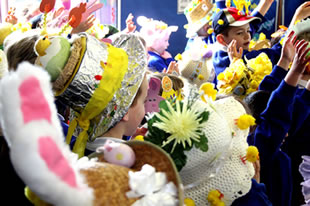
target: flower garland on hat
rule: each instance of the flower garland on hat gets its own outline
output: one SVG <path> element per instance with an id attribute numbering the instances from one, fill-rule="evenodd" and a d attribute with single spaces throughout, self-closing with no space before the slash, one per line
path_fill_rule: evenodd
<path id="1" fill-rule="evenodd" d="M 266 53 L 262 53 L 255 58 L 248 60 L 246 65 L 242 59 L 238 59 L 232 63 L 229 67 L 224 70 L 224 72 L 220 73 L 217 78 L 218 80 L 217 88 L 218 88 L 220 94 L 234 94 L 243 98 L 244 96 L 249 94 L 257 90 L 260 83 L 266 75 L 270 74 L 272 70 L 272 64 Z"/>

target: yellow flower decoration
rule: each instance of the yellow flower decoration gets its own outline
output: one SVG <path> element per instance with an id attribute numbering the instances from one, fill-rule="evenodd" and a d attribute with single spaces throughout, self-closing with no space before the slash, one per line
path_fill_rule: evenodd
<path id="1" fill-rule="evenodd" d="M 193 200 L 190 198 L 185 198 L 184 201 L 184 205 L 187 206 L 195 206 L 195 204 L 194 200 Z"/>
<path id="2" fill-rule="evenodd" d="M 183 59 L 181 54 L 179 53 L 175 56 L 175 60 L 177 60 L 178 61 Z"/>
<path id="3" fill-rule="evenodd" d="M 237 125 L 239 129 L 243 130 L 247 129 L 251 126 L 254 126 L 255 124 L 255 118 L 253 116 L 246 114 L 242 115 L 237 119 Z"/>
<path id="4" fill-rule="evenodd" d="M 214 30 L 211 28 L 209 28 L 207 32 L 209 33 L 207 34 L 212 34 Z"/>
<path id="5" fill-rule="evenodd" d="M 209 25 L 212 26 L 212 21 L 211 22 L 210 20 Z"/>
<path id="6" fill-rule="evenodd" d="M 138 135 L 133 139 L 135 140 L 144 141 L 144 136 L 140 135 Z"/>
<path id="7" fill-rule="evenodd" d="M 259 158 L 259 152 L 257 148 L 258 147 L 253 146 L 249 146 L 247 149 L 246 157 L 246 161 L 247 159 L 248 161 L 253 163 L 257 161 Z"/>
<path id="8" fill-rule="evenodd" d="M 212 18 L 208 15 L 206 18 L 208 21 Z"/>
<path id="9" fill-rule="evenodd" d="M 225 204 L 221 199 L 223 198 L 223 194 L 221 193 L 219 192 L 221 191 L 215 190 L 211 190 L 208 195 L 207 198 L 207 199 L 211 206 L 225 206 Z"/>
<path id="10" fill-rule="evenodd" d="M 216 8 L 216 12 L 217 14 L 220 10 L 220 8 Z"/>
<path id="11" fill-rule="evenodd" d="M 221 25 L 225 24 L 224 23 L 224 22 L 221 18 L 219 21 L 218 19 L 218 24 Z"/>
<path id="12" fill-rule="evenodd" d="M 205 94 L 206 95 L 214 101 L 216 98 L 217 91 L 218 90 L 214 89 L 214 84 L 207 82 L 208 83 L 204 83 L 201 85 L 199 90 L 204 92 L 204 95 L 200 97 L 202 98 L 201 99 L 205 102 L 207 102 L 204 96 Z"/>
<path id="13" fill-rule="evenodd" d="M 205 79 L 203 75 L 199 74 L 198 77 L 198 79 L 202 81 L 203 80 Z"/>

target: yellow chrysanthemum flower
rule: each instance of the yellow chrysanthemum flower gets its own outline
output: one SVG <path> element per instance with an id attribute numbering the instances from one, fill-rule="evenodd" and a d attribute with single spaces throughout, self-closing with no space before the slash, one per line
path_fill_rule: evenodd
<path id="1" fill-rule="evenodd" d="M 245 115 L 242 115 L 238 118 L 237 123 L 238 128 L 242 130 L 249 128 L 250 126 L 254 126 L 255 124 L 255 118 L 252 116 L 247 114 L 243 114 Z"/>
<path id="2" fill-rule="evenodd" d="M 170 134 L 166 141 L 163 142 L 162 147 L 174 141 L 172 151 L 173 152 L 177 144 L 182 144 L 185 149 L 186 145 L 186 141 L 190 147 L 193 140 L 199 142 L 201 134 L 201 130 L 204 128 L 204 124 L 200 124 L 199 122 L 201 119 L 198 112 L 195 112 L 195 107 L 189 108 L 187 101 L 184 101 L 182 109 L 180 103 L 177 99 L 176 102 L 176 111 L 172 106 L 170 102 L 166 101 L 168 107 L 168 111 L 162 109 L 162 115 L 159 113 L 154 114 L 161 120 L 161 122 L 157 122 L 152 125 Z"/>

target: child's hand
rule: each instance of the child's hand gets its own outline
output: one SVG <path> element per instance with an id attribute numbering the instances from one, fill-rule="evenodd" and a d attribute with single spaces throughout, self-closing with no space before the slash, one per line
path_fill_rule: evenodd
<path id="1" fill-rule="evenodd" d="M 228 45 L 227 50 L 229 58 L 231 63 L 236 59 L 241 59 L 242 57 L 243 52 L 243 48 L 241 47 L 240 47 L 238 52 L 236 46 L 237 42 L 236 40 L 232 40 L 230 44 Z"/>
<path id="2" fill-rule="evenodd" d="M 310 48 L 306 49 L 309 43 L 304 40 L 302 40 L 297 44 L 296 49 L 296 54 L 291 68 L 285 78 L 285 82 L 290 85 L 296 87 L 299 80 L 301 76 L 304 72 L 306 67 L 306 65 L 310 60 L 310 56 L 306 58 L 307 53 L 310 51 Z"/>
<path id="3" fill-rule="evenodd" d="M 298 36 L 294 35 L 294 31 L 291 31 L 289 35 L 287 37 L 284 43 L 282 48 L 281 55 L 278 65 L 279 66 L 286 70 L 288 69 L 289 65 L 293 60 L 295 55 L 295 48 L 297 44 L 300 41 L 296 41 L 297 37 Z"/>
<path id="4" fill-rule="evenodd" d="M 310 16 L 310 1 L 308 1 L 299 6 L 295 12 L 295 13 L 291 21 L 290 26 L 290 27 L 294 25 L 296 21 L 301 20 L 309 16 Z"/>
<path id="5" fill-rule="evenodd" d="M 136 26 L 133 21 L 134 16 L 130 13 L 127 18 L 126 21 L 126 31 L 127 33 L 131 33 L 135 31 L 136 30 Z"/>
<path id="6" fill-rule="evenodd" d="M 80 23 L 76 28 L 73 28 L 71 34 L 77 33 L 84 32 L 91 28 L 92 27 L 94 22 L 96 18 L 95 19 L 94 15 L 92 15 L 88 17 L 85 21 Z"/>
<path id="7" fill-rule="evenodd" d="M 164 68 L 163 73 L 174 74 L 174 75 L 178 75 L 180 74 L 178 66 L 178 62 L 177 64 L 175 61 L 174 61 L 170 62 L 170 63 L 167 70 L 165 69 Z"/>

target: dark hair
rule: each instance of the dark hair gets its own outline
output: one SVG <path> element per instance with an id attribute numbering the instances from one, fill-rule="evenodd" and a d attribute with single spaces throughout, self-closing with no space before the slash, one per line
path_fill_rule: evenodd
<path id="1" fill-rule="evenodd" d="M 8 62 L 9 70 L 16 70 L 19 63 L 26 61 L 31 62 L 29 63 L 34 64 L 37 57 L 36 53 L 34 51 L 34 47 L 35 43 L 39 37 L 39 35 L 32 35 L 34 36 L 29 36 L 22 39 L 9 45 L 9 46 L 6 53 Z"/>
<path id="2" fill-rule="evenodd" d="M 259 90 L 252 93 L 245 97 L 244 101 L 248 106 L 251 111 L 252 114 L 255 119 L 257 124 L 260 124 L 261 120 L 260 118 L 260 114 L 266 109 L 271 93 L 267 91 Z"/>
<path id="3" fill-rule="evenodd" d="M 228 27 L 223 30 L 223 31 L 218 34 L 220 34 L 225 35 L 223 36 L 228 37 L 228 34 L 231 28 L 231 26 L 228 26 Z"/>

